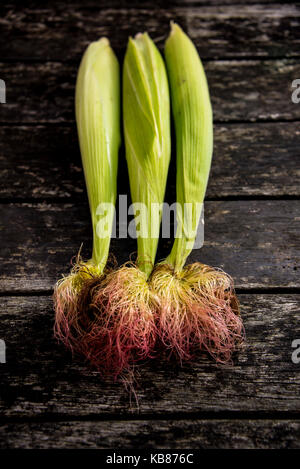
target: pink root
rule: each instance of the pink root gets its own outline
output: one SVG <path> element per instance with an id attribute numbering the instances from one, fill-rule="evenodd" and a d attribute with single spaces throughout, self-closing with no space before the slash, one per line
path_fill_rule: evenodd
<path id="1" fill-rule="evenodd" d="M 159 299 L 159 335 L 163 344 L 182 361 L 192 359 L 198 351 L 205 350 L 219 362 L 227 362 L 231 357 L 238 344 L 242 343 L 244 331 L 242 322 L 238 312 L 238 303 L 232 287 L 232 280 L 224 273 L 198 263 L 186 267 L 178 274 L 173 271 L 170 266 L 161 264 L 154 271 L 151 280 L 151 285 L 158 295 Z"/>
<path id="2" fill-rule="evenodd" d="M 116 377 L 124 371 L 128 371 L 136 362 L 152 357 L 156 336 L 156 328 L 151 303 L 151 295 L 145 275 L 137 268 L 133 266 L 124 266 L 106 276 L 102 281 L 97 283 L 80 295 L 79 306 L 81 310 L 85 310 L 85 315 L 89 317 L 89 328 L 82 341 L 82 350 L 87 360 L 103 374 L 110 374 Z"/>
<path id="3" fill-rule="evenodd" d="M 55 337 L 60 341 L 68 348 L 72 351 L 75 349 L 79 334 L 79 330 L 75 333 L 76 326 L 75 328 L 77 312 L 77 293 L 68 282 L 67 282 L 55 287 L 53 298 L 54 302 L 55 316 L 55 322 L 54 329 Z"/>
<path id="4" fill-rule="evenodd" d="M 82 315 L 78 305 L 78 299 L 81 291 L 84 285 L 92 280 L 97 281 L 102 277 L 94 267 L 79 261 L 74 265 L 70 274 L 58 281 L 54 288 L 53 301 L 54 303 L 55 317 L 54 331 L 55 337 L 74 353 L 80 352 L 82 340 L 86 332 L 87 325 L 82 320 Z"/>

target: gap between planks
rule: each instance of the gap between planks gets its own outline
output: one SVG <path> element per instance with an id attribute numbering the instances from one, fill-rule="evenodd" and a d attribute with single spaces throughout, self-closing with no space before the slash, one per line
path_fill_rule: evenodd
<path id="1" fill-rule="evenodd" d="M 243 294 L 262 295 L 281 295 L 300 294 L 300 287 L 270 287 L 254 288 L 240 287 L 234 289 L 237 295 Z M 53 289 L 48 289 L 44 290 L 22 290 L 4 291 L 0 291 L 0 298 L 3 297 L 43 297 L 52 296 L 53 292 Z"/>
<path id="2" fill-rule="evenodd" d="M 19 204 L 41 204 L 46 203 L 61 204 L 65 204 L 79 202 L 83 203 L 83 199 L 82 195 L 73 195 L 69 197 L 58 197 L 60 196 L 53 197 L 49 196 L 39 197 L 16 197 L 0 198 L 0 205 Z M 245 201 L 284 201 L 293 200 L 295 201 L 300 200 L 300 195 L 287 194 L 277 195 L 266 195 L 268 194 L 257 195 L 252 195 L 229 196 L 211 197 L 207 197 L 204 202 L 208 202 Z"/>
<path id="3" fill-rule="evenodd" d="M 238 119 L 226 120 L 215 119 L 214 122 L 215 125 L 239 125 L 239 124 L 252 126 L 251 125 L 277 124 L 300 123 L 300 118 L 286 118 L 282 119 L 258 118 L 255 120 L 251 119 L 247 120 Z M 37 127 L 41 126 L 46 127 L 75 127 L 75 119 L 73 120 L 58 122 L 49 122 L 45 121 L 37 122 L 27 122 L 19 121 L 21 122 L 0 121 L 0 127 Z"/>
<path id="4" fill-rule="evenodd" d="M 165 414 L 140 414 L 136 413 L 128 415 L 100 414 L 94 414 L 81 416 L 60 414 L 53 414 L 29 417 L 0 417 L 0 426 L 4 424 L 46 423 L 63 422 L 134 422 L 151 421 L 174 421 L 178 422 L 183 421 L 206 420 L 212 421 L 221 420 L 227 420 L 225 421 L 236 420 L 271 421 L 276 420 L 280 421 L 291 420 L 300 421 L 300 412 L 278 412 L 266 413 L 253 411 L 239 412 L 232 411 L 230 412 L 192 412 L 187 414 L 183 413 Z"/>

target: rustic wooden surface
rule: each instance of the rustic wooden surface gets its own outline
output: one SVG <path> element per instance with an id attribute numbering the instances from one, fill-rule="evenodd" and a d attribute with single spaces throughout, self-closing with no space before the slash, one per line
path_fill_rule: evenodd
<path id="1" fill-rule="evenodd" d="M 297 5 L 235 5 L 207 6 L 208 2 L 200 8 L 196 2 L 177 2 L 177 5 L 172 2 L 165 8 L 157 7 L 154 2 L 139 2 L 139 9 L 128 1 L 123 8 L 113 6 L 119 3 L 115 0 L 114 3 L 108 2 L 78 2 L 64 2 L 40 2 L 39 7 L 35 7 L 36 2 L 32 2 L 33 6 L 24 8 L 22 4 L 18 7 L 2 6 L 1 11 L 2 38 L 1 57 L 7 58 L 66 60 L 78 59 L 86 45 L 96 37 L 106 35 L 110 37 L 112 45 L 117 49 L 124 50 L 128 35 L 133 35 L 146 28 L 159 45 L 163 45 L 171 20 L 176 19 L 189 33 L 198 47 L 203 58 L 216 58 L 262 56 L 276 57 L 299 56 L 299 42 L 300 38 L 299 25 L 300 12 Z"/>
<path id="2" fill-rule="evenodd" d="M 128 394 L 122 383 L 117 384 L 109 380 L 102 382 L 96 372 L 90 372 L 79 360 L 72 361 L 69 353 L 56 343 L 52 333 L 53 319 L 51 297 L 42 295 L 30 296 L 1 297 L 1 334 L 7 339 L 7 365 L 1 372 L 2 397 L 0 408 L 3 421 L 22 419 L 56 420 L 72 418 L 97 419 L 137 416 L 144 418 L 168 416 L 169 419 L 182 417 L 197 418 L 231 416 L 239 417 L 252 415 L 269 418 L 279 412 L 282 418 L 287 412 L 288 418 L 296 418 L 299 412 L 299 389 L 300 383 L 299 366 L 291 361 L 293 350 L 291 342 L 299 336 L 300 294 L 262 294 L 240 294 L 247 336 L 247 342 L 236 355 L 232 364 L 217 365 L 204 355 L 195 363 L 180 368 L 174 363 L 159 360 L 138 366 L 136 388 L 137 400 Z"/>
<path id="3" fill-rule="evenodd" d="M 205 246 L 199 250 L 192 251 L 190 261 L 200 261 L 215 266 L 220 266 L 234 277 L 236 286 L 240 288 L 273 288 L 280 287 L 299 288 L 300 259 L 299 255 L 300 243 L 299 233 L 300 227 L 300 208 L 297 200 L 246 200 L 244 201 L 214 201 L 205 203 Z M 50 290 L 61 273 L 67 270 L 71 259 L 78 251 L 83 242 L 83 257 L 88 257 L 91 247 L 91 236 L 88 205 L 51 203 L 17 203 L 3 204 L 1 208 L 0 226 L 2 237 L 2 246 L 0 256 L 1 271 L 0 276 L 0 292 L 19 291 L 39 291 Z M 120 262 L 125 262 L 136 249 L 136 241 L 129 238 L 121 242 L 117 239 L 112 239 L 112 250 Z M 162 239 L 157 258 L 165 258 L 171 247 L 171 239 Z"/>
<path id="4" fill-rule="evenodd" d="M 228 198 L 263 197 L 300 197 L 299 172 L 295 171 L 295 162 L 299 156 L 300 138 L 299 122 L 278 122 L 280 123 L 252 124 L 215 124 L 214 133 L 214 155 L 211 174 L 207 191 L 207 200 Z M 85 199 L 85 188 L 75 125 L 63 126 L 57 124 L 52 126 L 44 125 L 0 126 L 0 179 L 6 183 L 0 186 L 0 201 L 54 201 L 58 200 L 71 201 Z M 128 193 L 128 179 L 124 176 L 127 172 L 125 159 L 122 153 L 119 163 L 120 170 L 119 185 L 119 193 Z M 167 198 L 175 197 L 175 161 L 174 157 L 170 169 Z"/>
<path id="5" fill-rule="evenodd" d="M 238 449 L 242 447 L 267 449 L 271 447 L 275 449 L 299 449 L 296 442 L 300 437 L 300 423 L 296 420 L 273 420 L 272 425 L 266 420 L 255 420 L 219 419 L 209 420 L 196 418 L 192 420 L 171 420 L 113 421 L 77 421 L 42 423 L 6 423 L 0 429 L 0 435 L 4 435 L 5 445 L 0 440 L 0 449 L 6 448 L 6 445 L 25 448 L 52 449 L 73 449 L 74 447 L 82 449 L 119 449 L 137 447 L 141 449 L 149 448 L 164 449 L 169 449 L 171 445 L 177 449 L 215 449 L 217 440 L 219 446 L 225 449 Z"/>
<path id="6" fill-rule="evenodd" d="M 215 122 L 264 121 L 291 120 L 300 119 L 300 108 L 291 102 L 292 82 L 295 76 L 300 76 L 300 62 L 296 59 L 262 60 L 224 60 L 208 62 L 205 67 L 211 88 L 211 93 Z M 1 109 L 0 123 L 8 124 L 72 123 L 74 118 L 74 88 L 78 63 L 72 64 L 60 62 L 32 63 L 0 63 L 3 79 L 12 86 L 7 88 L 7 104 Z"/>
<path id="7" fill-rule="evenodd" d="M 142 2 L 123 0 L 97 0 L 55 2 L 30 0 L 24 7 L 20 1 L 9 1 L 0 7 L 0 78 L 7 82 L 7 104 L 0 104 L 0 266 L 0 336 L 7 344 L 7 364 L 0 364 L 0 448 L 300 448 L 300 365 L 292 362 L 292 341 L 300 338 L 300 256 L 299 225 L 300 221 L 299 184 L 300 105 L 291 102 L 292 81 L 300 76 L 300 5 L 267 0 L 242 4 L 237 0 L 199 0 Z M 191 254 L 190 261 L 199 260 L 225 269 L 233 276 L 238 290 L 247 337 L 246 342 L 229 365 L 216 365 L 206 356 L 182 368 L 164 359 L 138 366 L 134 397 L 122 384 L 102 379 L 76 358 L 72 358 L 53 338 L 52 287 L 57 278 L 68 271 L 71 257 L 76 254 L 82 242 L 88 256 L 91 240 L 87 203 L 74 120 L 74 84 L 80 56 L 87 43 L 102 35 L 108 35 L 121 61 L 128 35 L 147 29 L 162 50 L 170 19 L 176 19 L 193 38 L 204 61 L 212 96 L 215 121 L 215 152 L 205 207 L 205 246 Z M 112 250 L 122 263 L 136 249 L 135 240 L 112 240 Z M 119 192 L 128 193 L 125 158 L 121 150 L 120 159 Z M 166 200 L 175 201 L 175 166 L 173 157 Z M 168 252 L 171 241 L 161 240 L 159 258 Z"/>

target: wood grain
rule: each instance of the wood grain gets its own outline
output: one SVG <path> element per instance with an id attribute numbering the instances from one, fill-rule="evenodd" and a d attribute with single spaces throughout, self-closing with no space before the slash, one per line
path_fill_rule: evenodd
<path id="1" fill-rule="evenodd" d="M 0 58 L 13 60 L 77 60 L 88 43 L 102 36 L 108 36 L 111 40 L 113 47 L 119 50 L 124 50 L 128 37 L 142 31 L 147 30 L 161 48 L 169 32 L 169 20 L 175 20 L 182 26 L 195 42 L 203 58 L 250 57 L 256 56 L 265 57 L 299 56 L 300 29 L 299 24 L 300 11 L 297 5 L 290 4 L 250 5 L 241 4 L 237 7 L 233 5 L 206 6 L 210 4 L 197 6 L 197 2 L 190 2 L 189 7 L 181 3 L 168 2 L 165 8 L 161 1 L 157 5 L 146 1 L 146 7 L 134 9 L 135 2 L 128 8 L 128 1 L 119 8 L 114 7 L 117 3 L 89 2 L 83 5 L 78 2 L 58 3 L 47 2 L 43 5 L 34 3 L 30 6 L 1 6 L 1 33 L 2 43 L 0 53 Z"/>
<path id="2" fill-rule="evenodd" d="M 225 420 L 217 419 L 213 420 L 195 419 L 191 421 L 187 420 L 174 421 L 170 420 L 114 421 L 85 421 L 38 423 L 9 423 L 0 425 L 0 449 L 110 449 L 112 453 L 121 454 L 120 450 L 129 449 L 195 449 L 300 449 L 300 422 L 296 420 Z M 196 462 L 196 456 L 192 459 Z"/>
<path id="3" fill-rule="evenodd" d="M 85 8 L 97 9 L 120 8 L 131 10 L 148 9 L 153 9 L 155 7 L 164 9 L 168 9 L 173 6 L 186 7 L 208 6 L 208 0 L 156 0 L 154 5 L 152 0 L 145 0 L 142 2 L 138 0 L 86 0 L 84 4 Z M 55 7 L 59 10 L 67 6 L 75 8 L 82 6 L 82 0 L 55 0 Z M 258 0 L 250 0 L 246 3 L 250 4 L 269 5 L 273 6 L 276 4 L 287 4 L 292 3 L 287 0 L 262 0 L 258 2 Z M 209 4 L 215 6 L 222 6 L 227 5 L 231 6 L 236 5 L 242 5 L 241 0 L 210 0 Z M 6 3 L 6 8 L 14 8 L 24 6 L 21 0 L 8 0 Z M 26 7 L 32 9 L 41 7 L 41 0 L 27 0 Z M 53 6 L 53 1 L 49 0 L 43 0 L 42 5 L 45 9 Z"/>
<path id="4" fill-rule="evenodd" d="M 216 418 L 237 418 L 235 412 L 245 412 L 251 419 L 251 412 L 261 417 L 272 415 L 276 420 L 276 412 L 289 412 L 289 418 L 298 417 L 300 412 L 300 365 L 292 362 L 292 353 L 296 351 L 292 346 L 292 341 L 300 338 L 300 295 L 242 295 L 240 299 L 247 338 L 246 343 L 234 358 L 233 365 L 216 365 L 210 358 L 203 356 L 182 368 L 161 358 L 138 368 L 135 388 L 138 404 L 121 383 L 101 379 L 96 372 L 90 371 L 78 360 L 72 360 L 71 355 L 53 339 L 53 322 L 52 302 L 50 297 L 1 297 L 1 312 L 0 337 L 6 341 L 7 351 L 7 364 L 1 364 L 0 412 L 1 418 L 38 418 L 45 421 L 72 418 L 91 419 L 113 417 L 118 420 L 139 414 L 149 418 L 169 415 L 173 418 L 205 418 L 209 415 Z"/>
<path id="5" fill-rule="evenodd" d="M 291 97 L 293 91 L 292 84 L 293 80 L 300 76 L 300 63 L 299 59 L 287 60 L 260 60 L 244 61 L 236 61 L 226 60 L 209 62 L 205 64 L 214 112 L 214 121 L 219 122 L 282 120 L 300 119 L 300 106 L 293 103 Z M 69 123 L 74 121 L 74 89 L 78 64 L 54 62 L 44 63 L 1 63 L 1 77 L 6 83 L 6 104 L 1 104 L 0 124 L 6 124 Z"/>
<path id="6" fill-rule="evenodd" d="M 263 123 L 257 124 L 216 124 L 214 131 L 214 154 L 211 173 L 206 198 L 271 196 L 275 197 L 300 196 L 299 169 L 295 168 L 300 144 L 300 132 L 298 123 Z M 50 200 L 61 198 L 86 200 L 84 181 L 75 124 L 70 126 L 0 126 L 0 199 L 5 200 L 39 199 Z M 120 194 L 128 192 L 128 179 L 124 152 L 122 148 L 119 159 L 119 174 L 118 189 Z M 175 192 L 176 168 L 174 151 L 167 188 L 167 199 L 173 200 Z"/>
<path id="7" fill-rule="evenodd" d="M 0 448 L 193 448 L 300 448 L 300 364 L 292 360 L 294 340 L 300 340 L 299 228 L 300 218 L 298 168 L 300 106 L 291 102 L 292 81 L 300 76 L 300 5 L 271 0 L 242 2 L 238 0 L 159 0 L 155 3 L 124 0 L 69 0 L 56 2 L 31 0 L 25 3 L 17 0 L 0 6 L 0 78 L 6 81 L 7 103 L 0 105 L 0 212 L 0 339 L 5 340 L 7 362 L 0 364 Z M 77 357 L 73 358 L 53 337 L 54 313 L 50 294 L 56 280 L 70 268 L 70 260 L 84 242 L 83 255 L 88 258 L 91 245 L 90 223 L 74 120 L 74 86 L 80 58 L 88 43 L 103 35 L 108 36 L 122 63 L 128 36 L 147 29 L 162 52 L 171 19 L 178 21 L 194 41 L 204 62 L 211 91 L 215 123 L 215 153 L 205 208 L 205 246 L 191 255 L 189 261 L 199 261 L 224 268 L 234 277 L 239 294 L 247 339 L 230 364 L 218 365 L 205 355 L 182 367 L 164 357 L 140 365 L 136 370 L 136 381 L 130 386 L 103 379 Z M 112 240 L 112 250 L 121 263 L 136 249 L 135 240 Z M 120 153 L 119 192 L 128 193 L 128 182 L 123 148 Z M 172 159 L 166 200 L 174 202 L 175 163 Z M 171 240 L 162 240 L 159 250 L 159 259 L 169 252 Z"/>
<path id="8" fill-rule="evenodd" d="M 279 201 L 241 201 L 207 202 L 205 206 L 205 243 L 202 249 L 194 250 L 190 256 L 189 262 L 199 261 L 222 268 L 234 277 L 237 287 L 246 288 L 299 287 L 299 239 L 300 207 L 297 201 Z M 62 273 L 68 272 L 71 258 L 77 254 L 81 244 L 84 243 L 83 256 L 89 258 L 91 246 L 91 238 L 89 214 L 87 205 L 71 204 L 9 204 L 0 206 L 0 225 L 2 244 L 0 255 L 1 272 L 0 277 L 0 292 L 27 291 L 43 291 L 51 289 Z M 136 243 L 133 238 L 126 239 L 113 239 L 111 249 L 121 263 L 127 261 L 130 254 L 136 250 Z M 158 255 L 159 259 L 165 257 L 171 248 L 171 239 L 162 239 Z"/>

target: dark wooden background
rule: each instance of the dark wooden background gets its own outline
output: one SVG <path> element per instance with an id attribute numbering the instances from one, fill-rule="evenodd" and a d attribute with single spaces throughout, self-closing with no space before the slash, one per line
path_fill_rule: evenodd
<path id="1" fill-rule="evenodd" d="M 7 364 L 0 364 L 0 448 L 144 448 L 300 448 L 300 365 L 292 362 L 292 341 L 300 338 L 299 228 L 300 224 L 299 186 L 300 106 L 291 102 L 292 81 L 300 77 L 300 7 L 291 3 L 226 0 L 118 1 L 71 0 L 62 2 L 8 2 L 0 7 L 0 78 L 6 81 L 8 103 L 0 105 L 0 237 L 0 338 L 6 340 Z M 91 246 L 90 224 L 74 120 L 74 83 L 81 54 L 89 42 L 106 34 L 122 61 L 128 36 L 147 29 L 162 50 L 171 19 L 177 20 L 196 43 L 206 69 L 212 97 L 215 122 L 215 144 L 214 159 L 206 201 L 205 248 L 193 252 L 191 259 L 222 267 L 235 278 L 248 340 L 231 365 L 219 366 L 203 355 L 197 362 L 180 368 L 171 363 L 159 361 L 139 367 L 136 388 L 139 408 L 122 384 L 105 381 L 79 361 L 73 359 L 53 338 L 52 288 L 56 280 L 69 269 L 70 260 L 83 242 L 86 256 Z M 112 249 L 122 263 L 136 247 L 132 240 L 113 240 Z M 121 153 L 119 184 L 121 194 L 128 190 L 124 153 Z M 170 173 L 167 199 L 174 199 L 174 163 Z M 166 255 L 169 242 L 160 244 L 159 256 Z"/>

